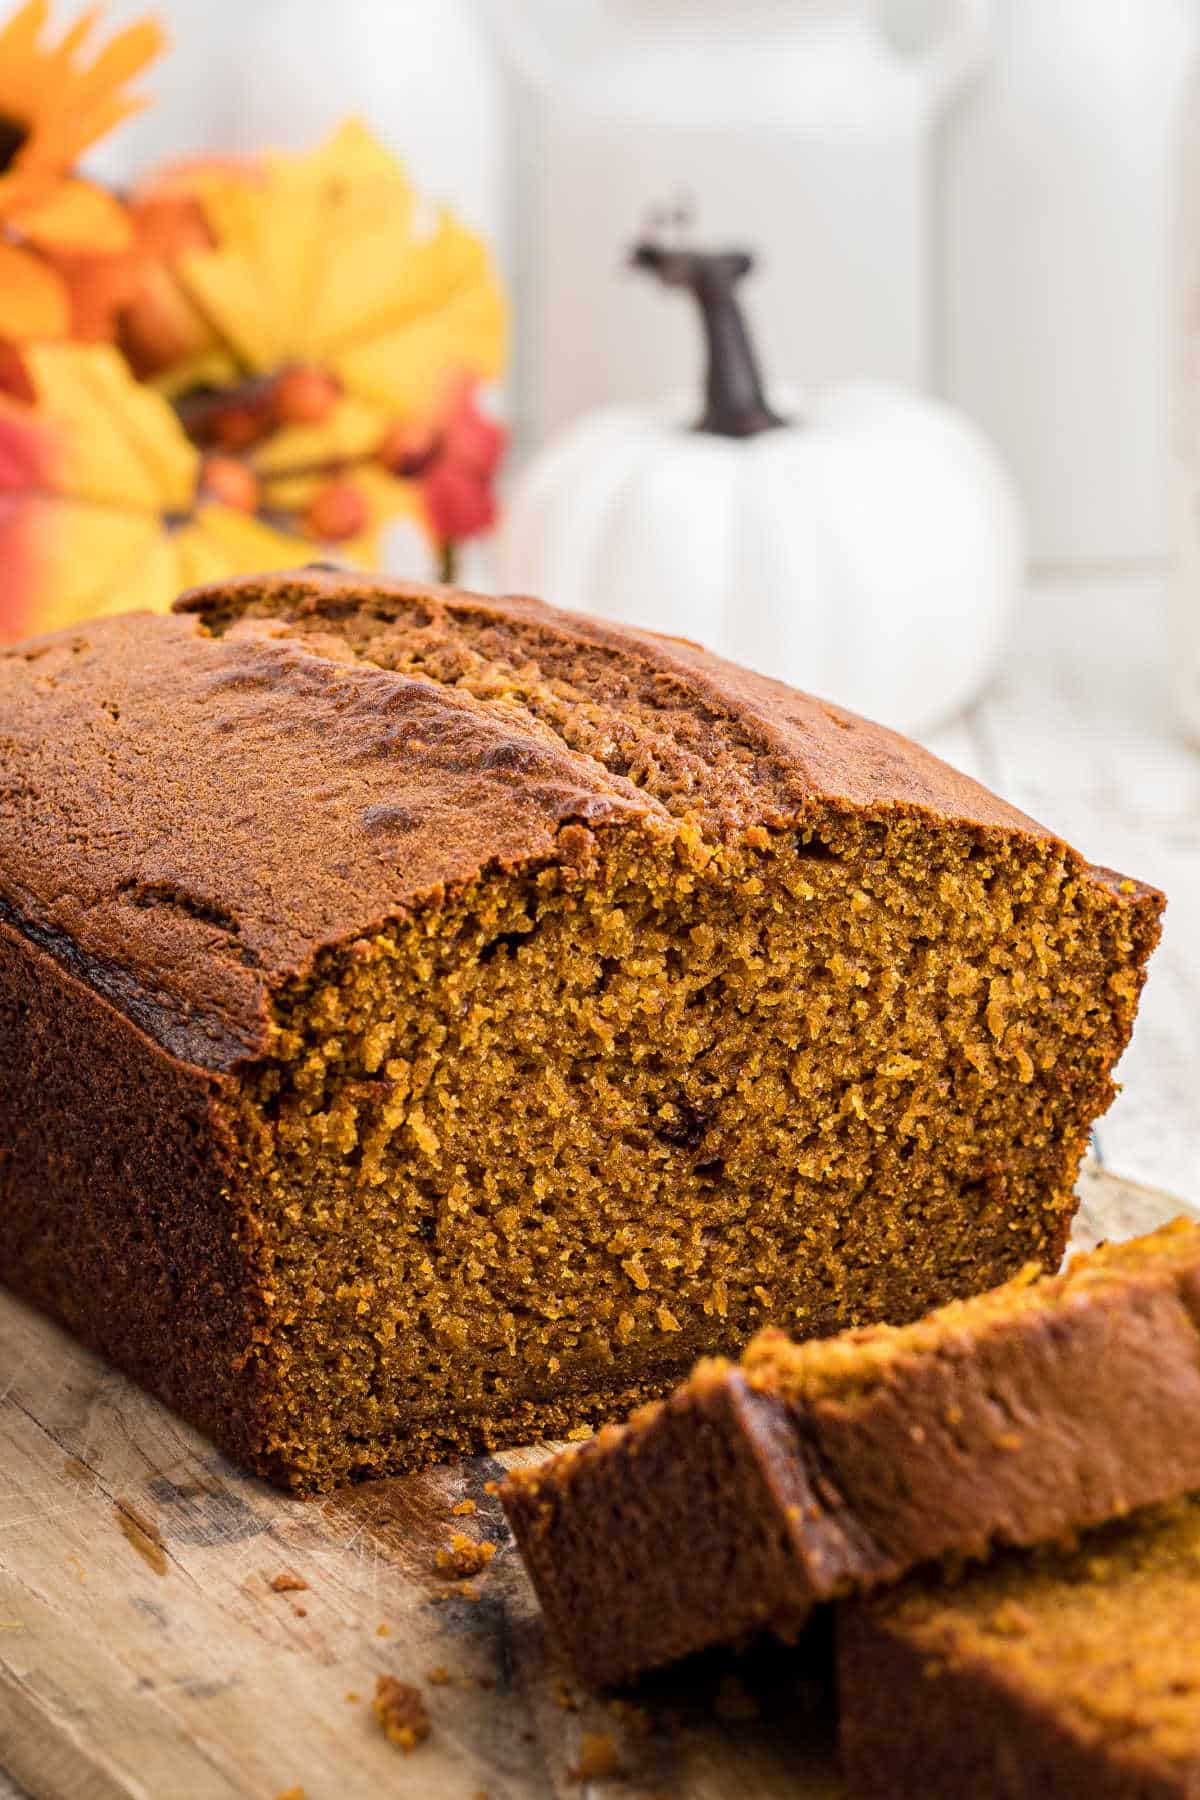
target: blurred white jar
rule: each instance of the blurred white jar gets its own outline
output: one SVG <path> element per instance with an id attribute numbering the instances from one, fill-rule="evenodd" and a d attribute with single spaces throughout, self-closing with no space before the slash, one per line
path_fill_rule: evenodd
<path id="1" fill-rule="evenodd" d="M 1183 95 L 1177 125 L 1171 244 L 1170 465 L 1169 480 L 1172 546 L 1169 619 L 1170 675 L 1178 713 L 1187 733 L 1200 744 L 1200 60 L 1194 61 Z"/>
<path id="2" fill-rule="evenodd" d="M 762 267 L 754 312 L 766 361 L 810 382 L 876 375 L 922 387 L 931 375 L 934 277 L 934 123 L 986 50 L 989 0 L 942 0 L 921 45 L 903 49 L 882 27 L 878 0 L 563 0 L 489 0 L 489 9 L 520 86 L 522 233 L 520 260 L 522 408 L 535 440 L 596 405 L 649 401 L 671 386 L 692 386 L 695 366 L 671 321 L 623 270 L 626 251 L 656 211 L 684 199 L 694 203 L 698 238 L 751 249 Z"/>
<path id="3" fill-rule="evenodd" d="M 740 294 L 751 263 L 745 255 L 647 241 L 636 248 L 636 269 L 694 304 L 702 327 L 707 372 L 702 403 L 603 409 L 582 417 L 539 451 L 515 486 L 497 546 L 501 585 L 552 597 L 556 604 L 684 638 L 907 732 L 938 726 L 976 695 L 993 669 L 1023 573 L 1022 527 L 1010 482 L 981 433 L 942 404 L 889 383 L 855 381 L 805 394 L 764 386 Z"/>
<path id="4" fill-rule="evenodd" d="M 1111 563 L 1162 557 L 1166 544 L 1166 251 L 1172 128 L 1179 93 L 1196 37 L 1196 0 L 998 0 L 995 53 L 984 80 L 949 125 L 944 142 L 944 393 L 983 426 L 1021 483 L 1028 506 L 1034 560 L 1059 564 Z"/>

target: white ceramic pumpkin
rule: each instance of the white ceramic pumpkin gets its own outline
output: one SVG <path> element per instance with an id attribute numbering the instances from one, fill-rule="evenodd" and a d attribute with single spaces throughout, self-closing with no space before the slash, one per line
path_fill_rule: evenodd
<path id="1" fill-rule="evenodd" d="M 764 393 L 734 287 L 752 264 L 743 253 L 710 254 L 642 245 L 634 262 L 697 296 L 709 349 L 707 403 L 700 423 L 689 426 L 684 407 L 667 405 L 656 413 L 615 410 L 588 415 L 534 458 L 511 498 L 498 551 L 504 586 L 544 595 L 561 605 L 682 637 L 906 731 L 929 728 L 975 696 L 993 667 L 1021 577 L 1024 533 L 1011 481 L 980 432 L 946 406 L 880 383 L 851 383 L 811 397 Z"/>

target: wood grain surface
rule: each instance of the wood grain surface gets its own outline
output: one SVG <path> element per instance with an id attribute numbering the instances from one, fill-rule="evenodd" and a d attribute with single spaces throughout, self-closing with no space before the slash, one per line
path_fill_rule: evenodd
<path id="1" fill-rule="evenodd" d="M 717 1656 L 660 1678 L 626 1709 L 572 1692 L 548 1655 L 531 1592 L 488 1484 L 507 1466 L 545 1454 L 545 1446 L 370 1484 L 321 1501 L 292 1501 L 239 1472 L 169 1412 L 14 1299 L 0 1294 L 0 1760 L 38 1800 L 268 1800 L 302 1787 L 305 1800 L 356 1800 L 384 1792 L 412 1800 L 554 1800 L 595 1795 L 729 1800 L 835 1796 L 829 1705 L 804 1654 L 772 1650 L 741 1660 Z M 1182 1209 L 1177 1199 L 1120 1182 L 1092 1166 L 1084 1175 L 1077 1243 L 1137 1232 Z M 420 1689 L 432 1723 L 428 1740 L 406 1753 L 387 1741 L 371 1711 L 377 1678 L 387 1673 Z M 492 1561 L 467 1584 L 438 1565 L 455 1532 L 498 1546 Z M 621 1781 L 586 1778 L 587 1734 L 608 1738 Z"/>

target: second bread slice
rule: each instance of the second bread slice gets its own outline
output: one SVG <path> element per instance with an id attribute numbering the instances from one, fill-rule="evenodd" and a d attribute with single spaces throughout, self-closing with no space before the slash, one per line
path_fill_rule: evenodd
<path id="1" fill-rule="evenodd" d="M 934 1795 L 968 1795 L 975 1800 L 1193 1800 L 1200 1791 L 1200 1502 L 1193 1498 L 1146 1511 L 1088 1534 L 1074 1545 L 1003 1555 L 956 1583 L 936 1570 L 868 1601 L 846 1603 L 838 1622 L 840 1741 L 846 1792 L 856 1800 L 927 1800 Z"/>
<path id="2" fill-rule="evenodd" d="M 1079 1257 L 1059 1276 L 1025 1275 L 985 1295 L 944 1306 L 913 1326 L 865 1328 L 801 1345 L 772 1330 L 754 1339 L 740 1362 L 706 1359 L 674 1396 L 535 1469 L 516 1473 L 503 1485 L 504 1504 L 552 1633 L 585 1680 L 603 1684 L 766 1627 L 795 1629 L 816 1602 L 894 1579 L 916 1564 L 950 1553 L 981 1557 L 993 1544 L 1032 1545 L 1200 1486 L 1200 1225 L 1179 1221 L 1146 1237 Z"/>

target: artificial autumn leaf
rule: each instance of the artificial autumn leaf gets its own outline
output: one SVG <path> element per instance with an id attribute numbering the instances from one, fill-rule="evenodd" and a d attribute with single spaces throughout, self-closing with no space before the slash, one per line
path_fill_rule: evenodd
<path id="1" fill-rule="evenodd" d="M 206 157 L 166 166 L 135 186 L 127 201 L 134 242 L 123 257 L 109 259 L 107 267 L 81 268 L 73 289 L 76 324 L 84 316 L 100 322 L 106 281 L 113 298 L 102 335 L 117 340 L 140 379 L 164 376 L 159 385 L 170 394 L 199 379 L 229 379 L 229 355 L 214 328 L 180 284 L 177 268 L 182 252 L 214 243 L 200 199 L 211 186 L 258 180 L 254 165 L 242 157 Z M 171 370 L 187 371 L 178 381 L 171 381 Z"/>
<path id="2" fill-rule="evenodd" d="M 0 639 L 46 631 L 89 617 L 137 608 L 165 611 L 184 586 L 304 561 L 313 553 L 312 539 L 213 500 L 203 489 L 203 459 L 164 397 L 134 381 L 123 359 L 110 346 L 62 344 L 29 348 L 22 357 L 36 405 L 0 393 Z M 392 480 L 386 490 L 363 488 L 371 510 L 369 530 L 338 548 L 353 561 L 371 564 L 378 528 L 412 504 L 403 484 Z"/>
<path id="3" fill-rule="evenodd" d="M 117 199 L 69 173 L 82 152 L 143 102 L 124 90 L 158 53 L 164 40 L 157 25 L 149 20 L 127 27 L 97 51 L 89 42 L 97 22 L 95 11 L 85 11 L 54 45 L 44 41 L 50 13 L 46 0 L 27 0 L 0 30 L 0 225 L 7 235 L 0 285 L 0 336 L 19 340 L 60 335 L 70 323 L 69 295 L 61 276 L 22 245 L 77 255 L 110 253 L 131 242 L 130 222 Z"/>
<path id="4" fill-rule="evenodd" d="M 67 288 L 71 313 L 70 335 L 81 341 L 118 341 L 136 375 L 144 379 L 171 365 L 195 358 L 217 343 L 211 327 L 180 288 L 173 267 L 183 249 L 211 243 L 211 235 L 194 192 L 210 167 L 229 171 L 234 164 L 212 162 L 168 168 L 133 189 L 124 208 L 131 238 L 123 247 L 105 255 L 49 251 L 49 260 Z M 219 374 L 225 375 L 228 360 L 222 355 Z"/>
<path id="5" fill-rule="evenodd" d="M 232 365 L 263 375 L 295 362 L 333 374 L 347 396 L 377 412 L 383 430 L 394 418 L 435 418 L 443 411 L 448 388 L 464 379 L 486 380 L 500 372 L 505 354 L 504 298 L 483 242 L 443 210 L 426 229 L 419 221 L 417 197 L 399 165 L 360 123 L 350 122 L 311 154 L 264 156 L 258 179 L 210 180 L 198 196 L 214 239 L 213 246 L 184 251 L 176 268 L 182 286 L 230 349 Z"/>
<path id="6" fill-rule="evenodd" d="M 63 179 L 41 200 L 21 208 L 12 220 L 24 238 L 36 247 L 53 252 L 101 254 L 121 250 L 132 241 L 131 223 L 125 209 L 115 197 L 103 189 L 80 179 Z"/>
<path id="7" fill-rule="evenodd" d="M 70 317 L 67 293 L 59 277 L 43 262 L 19 246 L 0 240 L 0 336 L 19 341 L 40 336 L 59 336 L 66 332 Z"/>

